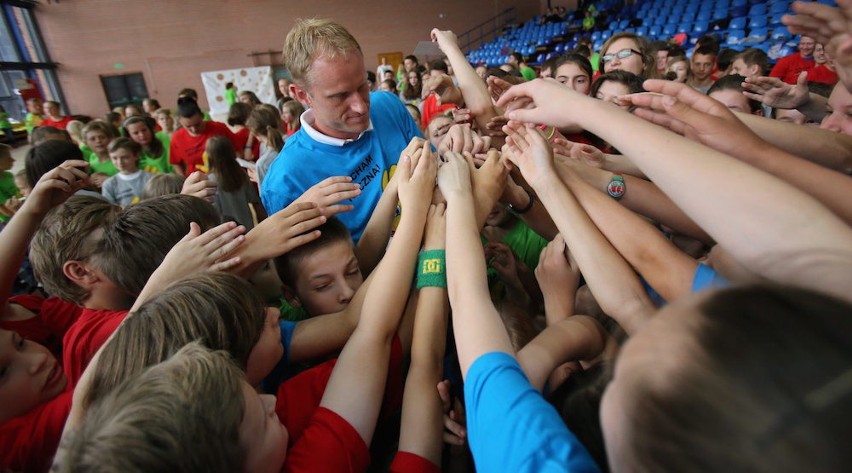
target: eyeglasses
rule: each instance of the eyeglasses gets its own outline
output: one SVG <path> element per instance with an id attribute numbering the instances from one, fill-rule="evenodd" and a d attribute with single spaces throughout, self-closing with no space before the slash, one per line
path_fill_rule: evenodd
<path id="1" fill-rule="evenodd" d="M 609 62 L 616 58 L 620 59 L 624 59 L 628 58 L 632 54 L 636 54 L 640 56 L 643 54 L 639 51 L 634 49 L 623 49 L 614 54 L 609 54 L 602 56 L 602 61 L 605 63 Z"/>

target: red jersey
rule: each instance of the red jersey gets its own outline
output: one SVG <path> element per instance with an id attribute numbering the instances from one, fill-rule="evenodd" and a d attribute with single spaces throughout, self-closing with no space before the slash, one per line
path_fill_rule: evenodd
<path id="1" fill-rule="evenodd" d="M 65 391 L 52 400 L 42 403 L 29 412 L 21 416 L 11 419 L 0 425 L 0 443 L 3 447 L 0 451 L 0 469 L 4 470 L 28 472 L 47 472 L 50 467 L 58 446 L 66 420 L 70 412 L 73 389 L 69 383 Z"/>
<path id="2" fill-rule="evenodd" d="M 205 150 L 207 140 L 214 136 L 224 136 L 230 139 L 235 148 L 241 150 L 243 146 L 237 147 L 236 137 L 225 124 L 213 121 L 206 121 L 204 130 L 199 136 L 193 136 L 184 128 L 178 129 L 171 137 L 169 156 L 169 162 L 173 165 L 181 165 L 185 167 L 185 175 L 188 176 L 197 169 L 207 173 L 207 166 Z"/>
<path id="3" fill-rule="evenodd" d="M 43 118 L 43 119 L 39 126 L 51 126 L 60 129 L 66 129 L 67 125 L 74 119 L 70 116 L 65 116 L 60 120 L 55 120 L 48 116 Z"/>
<path id="4" fill-rule="evenodd" d="M 394 473 L 441 473 L 441 468 L 430 461 L 414 453 L 401 451 L 398 451 L 393 460 L 392 464 L 390 465 L 389 472 Z"/>
<path id="5" fill-rule="evenodd" d="M 63 340 L 63 370 L 68 378 L 69 384 L 73 386 L 77 384 L 85 369 L 98 350 L 107 340 L 127 315 L 128 311 L 118 311 L 83 309 L 79 319 L 68 330 Z"/>
<path id="6" fill-rule="evenodd" d="M 231 141 L 234 143 L 235 150 L 238 157 L 244 157 L 245 147 L 250 137 L 251 133 L 248 128 L 242 128 L 234 134 L 235 139 Z M 258 139 L 254 139 L 251 147 L 253 159 L 251 160 L 256 160 L 259 156 L 259 149 L 260 143 Z"/>
<path id="7" fill-rule="evenodd" d="M 772 77 L 780 78 L 783 82 L 791 84 L 796 84 L 799 74 L 804 71 L 809 71 L 815 67 L 815 62 L 812 57 L 808 58 L 804 58 L 798 52 L 780 59 L 772 70 L 769 75 Z"/>
<path id="8" fill-rule="evenodd" d="M 807 80 L 810 81 L 834 85 L 838 82 L 839 78 L 836 72 L 829 70 L 825 65 L 821 65 L 816 67 L 808 72 Z"/>
<path id="9" fill-rule="evenodd" d="M 18 305 L 34 313 L 34 317 L 24 320 L 6 320 L 0 321 L 0 328 L 16 332 L 23 338 L 45 346 L 61 361 L 62 357 L 62 340 L 66 332 L 79 318 L 83 309 L 75 304 L 53 297 L 47 299 L 33 295 L 12 296 L 9 300 L 10 304 Z"/>
<path id="10" fill-rule="evenodd" d="M 438 105 L 438 97 L 433 93 L 426 98 L 422 103 L 422 108 L 421 119 L 422 125 L 425 129 L 434 117 L 448 110 L 452 110 L 458 107 L 454 104 L 444 104 Z"/>

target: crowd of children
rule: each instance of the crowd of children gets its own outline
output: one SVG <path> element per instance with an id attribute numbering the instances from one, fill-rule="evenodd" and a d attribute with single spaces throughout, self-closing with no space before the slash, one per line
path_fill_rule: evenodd
<path id="1" fill-rule="evenodd" d="M 611 36 L 593 65 L 588 45 L 545 63 L 534 81 L 522 57 L 498 69 L 468 63 L 452 32 L 434 29 L 430 36 L 447 58 L 421 67 L 414 56 L 405 57 L 402 90 L 372 92 L 373 103 L 400 98 L 419 131 L 382 178 L 383 193 L 362 227 L 340 218 L 364 203 L 364 186 L 349 176 L 328 176 L 278 212 L 265 213 L 258 191 L 291 135 L 319 134 L 293 92 L 306 84 L 284 80 L 277 108 L 229 86 L 229 125 L 209 120 L 192 88 L 180 91 L 174 115 L 151 98 L 84 124 L 62 115 L 56 102 L 27 101 L 30 141 L 24 170 L 12 176 L 11 148 L 0 144 L 0 469 L 7 471 L 313 471 L 322 472 L 547 471 L 588 472 L 847 471 L 852 455 L 844 443 L 852 427 L 852 0 L 838 0 L 838 7 L 797 1 L 783 22 L 803 39 L 800 54 L 818 46 L 838 78 L 827 90 L 811 84 L 806 70 L 789 82 L 769 75 L 767 58 L 749 49 L 730 56 L 729 65 L 718 64 L 719 46 L 703 39 L 689 57 L 670 43 L 653 45 L 628 32 Z M 354 40 L 339 24 L 310 20 L 346 36 L 309 46 L 349 59 Z M 393 68 L 382 62 L 377 81 L 393 82 Z"/>

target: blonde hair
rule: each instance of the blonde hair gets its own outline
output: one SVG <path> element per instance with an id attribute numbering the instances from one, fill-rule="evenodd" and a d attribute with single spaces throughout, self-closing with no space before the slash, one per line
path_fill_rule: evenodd
<path id="1" fill-rule="evenodd" d="M 187 472 L 230 472 L 243 470 L 246 457 L 245 447 L 240 442 L 239 429 L 245 413 L 245 397 L 242 385 L 242 374 L 226 353 L 208 350 L 195 342 L 181 349 L 167 360 L 128 380 L 89 411 L 79 429 L 61 444 L 51 471 L 59 472 L 154 471 Z"/>
<path id="2" fill-rule="evenodd" d="M 83 144 L 83 138 L 82 131 L 84 127 L 84 123 L 78 120 L 71 120 L 66 126 L 66 130 L 69 134 L 76 144 Z"/>
<path id="3" fill-rule="evenodd" d="M 360 46 L 354 37 L 341 25 L 329 19 L 299 19 L 287 35 L 283 49 L 283 60 L 294 81 L 305 87 L 308 82 L 307 77 L 313 61 L 321 56 L 332 57 L 354 51 L 362 52 Z"/>

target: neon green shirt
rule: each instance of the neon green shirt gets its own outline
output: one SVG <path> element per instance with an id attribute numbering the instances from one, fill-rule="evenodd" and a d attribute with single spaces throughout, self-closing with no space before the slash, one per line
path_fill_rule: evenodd
<path id="1" fill-rule="evenodd" d="M 159 157 L 154 157 L 148 151 L 143 151 L 139 163 L 139 169 L 152 173 L 170 173 L 174 171 L 169 161 L 169 157 L 170 137 L 163 132 L 157 132 L 154 137 L 159 140 L 163 148 L 163 154 Z"/>
<path id="2" fill-rule="evenodd" d="M 523 66 L 520 68 L 520 72 L 523 77 L 526 81 L 530 81 L 535 79 L 536 77 L 536 71 L 528 66 Z"/>
<path id="3" fill-rule="evenodd" d="M 230 89 L 226 89 L 224 95 L 226 102 L 230 105 L 231 105 L 237 102 L 237 96 L 236 89 L 232 88 Z"/>
<path id="4" fill-rule="evenodd" d="M 7 171 L 0 174 L 0 205 L 5 204 L 11 197 L 20 197 L 20 192 L 14 182 L 14 175 Z M 11 217 L 0 214 L 0 222 L 8 222 Z"/>

